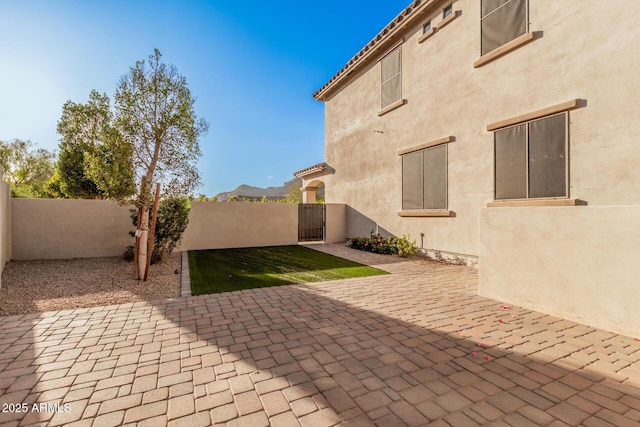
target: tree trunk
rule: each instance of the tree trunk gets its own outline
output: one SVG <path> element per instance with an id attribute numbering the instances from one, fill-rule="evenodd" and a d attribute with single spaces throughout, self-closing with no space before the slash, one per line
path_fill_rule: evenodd
<path id="1" fill-rule="evenodd" d="M 141 214 L 141 223 L 140 227 L 141 233 L 139 241 L 138 265 L 139 273 L 139 280 L 145 277 L 147 262 L 148 240 L 149 218 L 149 207 L 146 203 L 142 205 Z"/>
<path id="2" fill-rule="evenodd" d="M 149 240 L 148 247 L 149 245 L 146 263 L 146 269 L 145 273 L 143 277 L 143 281 L 147 281 L 153 252 L 154 248 L 154 241 L 155 229 L 157 218 L 157 214 L 159 206 L 160 196 L 160 183 L 157 183 L 153 209 Z"/>
<path id="3" fill-rule="evenodd" d="M 135 279 L 138 280 L 140 279 L 138 259 L 139 249 L 139 242 L 140 240 L 138 235 L 136 234 L 134 246 L 134 257 L 135 275 Z M 142 208 L 138 206 L 137 215 L 137 220 L 136 231 L 140 229 L 141 225 L 141 212 Z"/>

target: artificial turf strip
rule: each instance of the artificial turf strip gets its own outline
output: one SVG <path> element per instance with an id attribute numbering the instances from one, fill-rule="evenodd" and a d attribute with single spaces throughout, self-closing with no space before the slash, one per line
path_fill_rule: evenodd
<path id="1" fill-rule="evenodd" d="M 198 295 L 254 288 L 323 281 L 388 274 L 387 272 L 301 246 L 277 246 L 273 247 L 225 249 L 192 251 L 188 251 L 189 267 L 192 295 Z"/>

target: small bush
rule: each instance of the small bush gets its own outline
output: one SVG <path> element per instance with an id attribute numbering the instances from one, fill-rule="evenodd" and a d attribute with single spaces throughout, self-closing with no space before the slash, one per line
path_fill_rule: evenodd
<path id="1" fill-rule="evenodd" d="M 171 253 L 180 240 L 188 224 L 189 218 L 190 204 L 188 199 L 180 198 L 164 198 L 160 203 L 158 211 L 154 239 L 154 245 L 151 257 L 151 265 L 160 262 L 166 253 Z M 129 214 L 135 227 L 137 224 L 137 218 L 138 214 L 137 209 L 131 209 Z M 127 259 L 128 247 L 124 254 L 125 259 Z M 149 213 L 150 216 L 149 223 L 151 223 L 152 209 Z M 131 256 L 130 260 L 133 261 L 133 250 L 131 250 Z"/>
<path id="2" fill-rule="evenodd" d="M 398 237 L 393 238 L 394 253 L 395 253 L 402 257 L 407 257 L 412 256 L 417 254 L 418 250 L 415 244 L 415 240 L 411 241 L 409 236 L 404 236 Z"/>
<path id="3" fill-rule="evenodd" d="M 389 238 L 383 237 L 378 234 L 367 237 L 357 237 L 348 239 L 346 245 L 351 248 L 381 254 L 396 254 L 402 257 L 406 257 L 414 255 L 417 253 L 418 249 L 415 245 L 415 241 L 410 241 L 408 237 L 393 237 Z"/>

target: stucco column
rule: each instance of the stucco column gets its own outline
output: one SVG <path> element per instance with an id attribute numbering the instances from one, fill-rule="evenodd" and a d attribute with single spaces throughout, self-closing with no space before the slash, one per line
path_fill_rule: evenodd
<path id="1" fill-rule="evenodd" d="M 302 192 L 302 203 L 316 203 L 316 195 L 317 187 L 303 187 L 301 188 Z"/>

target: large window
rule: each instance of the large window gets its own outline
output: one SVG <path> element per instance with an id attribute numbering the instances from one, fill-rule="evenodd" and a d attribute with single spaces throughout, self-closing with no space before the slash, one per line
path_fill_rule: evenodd
<path id="1" fill-rule="evenodd" d="M 563 113 L 498 130 L 494 133 L 495 157 L 495 200 L 564 197 L 568 197 L 567 171 L 568 167 L 567 144 L 567 121 L 568 113 Z"/>
<path id="2" fill-rule="evenodd" d="M 401 46 L 399 46 L 384 57 L 381 61 L 381 108 L 384 108 L 400 100 L 402 96 L 401 87 Z"/>
<path id="3" fill-rule="evenodd" d="M 447 147 L 445 143 L 437 146 L 406 154 L 402 156 L 402 210 L 428 209 L 447 209 Z"/>
<path id="4" fill-rule="evenodd" d="M 527 32 L 527 0 L 481 0 L 481 49 L 482 55 L 486 54 Z"/>

